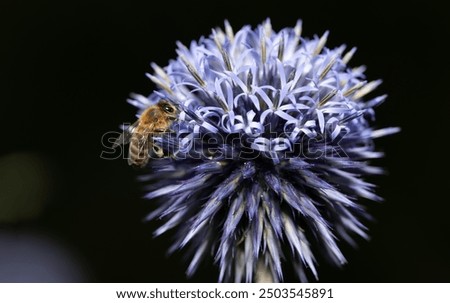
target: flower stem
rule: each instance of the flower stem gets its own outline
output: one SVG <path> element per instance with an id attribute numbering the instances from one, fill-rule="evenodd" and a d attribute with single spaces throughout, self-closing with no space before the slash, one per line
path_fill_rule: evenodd
<path id="1" fill-rule="evenodd" d="M 272 283 L 276 282 L 274 281 L 272 273 L 270 269 L 264 261 L 260 259 L 257 264 L 257 266 L 255 274 L 256 274 L 255 281 L 257 283 Z"/>

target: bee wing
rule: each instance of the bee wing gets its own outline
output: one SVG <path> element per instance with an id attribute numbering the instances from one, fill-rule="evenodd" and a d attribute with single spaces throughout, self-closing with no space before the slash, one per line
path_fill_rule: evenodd
<path id="1" fill-rule="evenodd" d="M 114 142 L 112 147 L 115 148 L 120 145 L 124 145 L 129 143 L 133 133 L 135 130 L 139 122 L 140 121 L 137 121 L 135 122 L 122 131 L 122 133 Z"/>

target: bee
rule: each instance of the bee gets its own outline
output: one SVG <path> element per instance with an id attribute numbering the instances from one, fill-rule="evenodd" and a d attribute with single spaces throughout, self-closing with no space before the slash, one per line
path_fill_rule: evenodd
<path id="1" fill-rule="evenodd" d="M 158 103 L 147 108 L 142 114 L 136 122 L 131 125 L 128 129 L 117 138 L 113 146 L 114 148 L 122 144 L 129 144 L 128 164 L 135 167 L 142 168 L 148 163 L 150 156 L 163 157 L 164 153 L 161 147 L 154 143 L 153 137 L 169 131 L 169 129 L 174 120 L 176 120 L 178 116 L 178 110 L 173 104 L 166 100 L 162 99 Z"/>

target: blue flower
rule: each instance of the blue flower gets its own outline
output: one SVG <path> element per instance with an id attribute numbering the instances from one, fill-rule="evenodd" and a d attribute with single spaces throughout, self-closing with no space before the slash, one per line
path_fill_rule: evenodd
<path id="1" fill-rule="evenodd" d="M 169 100 L 180 109 L 179 119 L 172 125 L 172 131 L 155 139 L 171 157 L 150 161 L 147 174 L 141 178 L 148 181 L 146 199 L 157 199 L 159 206 L 147 219 L 162 219 L 164 223 L 154 233 L 158 236 L 174 228 L 177 237 L 169 251 L 184 249 L 190 258 L 187 275 L 193 275 L 201 261 L 212 257 L 220 270 L 218 281 L 282 281 L 284 267 L 292 266 L 302 282 L 310 276 L 318 278 L 315 256 L 319 254 L 338 266 L 347 263 L 337 242 L 343 240 L 352 244 L 355 235 L 367 238 L 366 229 L 361 220 L 369 217 L 364 208 L 364 199 L 381 200 L 373 191 L 374 185 L 363 180 L 365 176 L 384 172 L 381 168 L 370 166 L 367 160 L 383 157 L 374 148 L 373 139 L 397 132 L 398 128 L 373 129 L 369 124 L 375 117 L 374 108 L 383 102 L 387 96 L 371 96 L 372 92 L 382 81 L 366 81 L 363 67 L 350 68 L 348 64 L 356 48 L 346 51 L 346 47 L 325 48 L 328 33 L 310 40 L 301 36 L 302 25 L 300 20 L 295 27 L 274 32 L 268 19 L 254 30 L 247 25 L 235 33 L 226 21 L 224 31 L 217 29 L 209 36 L 193 42 L 187 47 L 178 42 L 177 58 L 163 68 L 152 63 L 155 73 L 148 76 L 159 88 L 148 97 L 136 95 L 128 101 L 142 110 L 162 99 Z"/>

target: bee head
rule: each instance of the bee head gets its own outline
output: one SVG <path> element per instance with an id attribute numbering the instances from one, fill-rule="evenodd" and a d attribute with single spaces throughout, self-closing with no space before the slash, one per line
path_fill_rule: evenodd
<path id="1" fill-rule="evenodd" d="M 161 100 L 158 104 L 162 111 L 167 114 L 168 117 L 172 119 L 176 119 L 178 114 L 178 110 L 173 104 L 166 100 Z"/>

